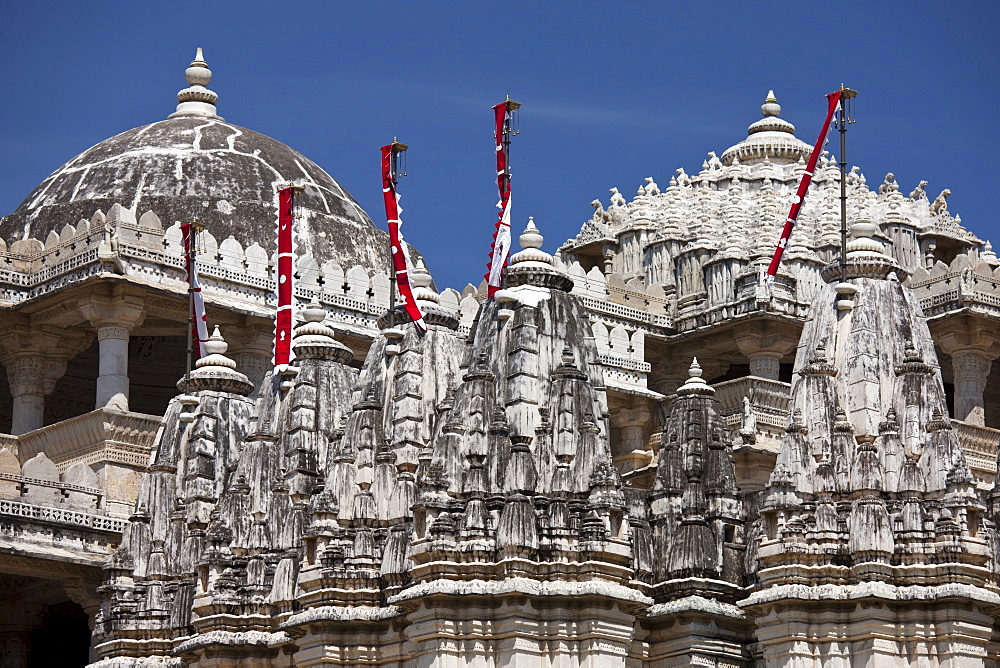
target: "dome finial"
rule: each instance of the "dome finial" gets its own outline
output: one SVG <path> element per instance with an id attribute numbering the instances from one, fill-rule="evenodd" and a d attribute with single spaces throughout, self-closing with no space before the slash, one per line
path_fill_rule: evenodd
<path id="1" fill-rule="evenodd" d="M 795 126 L 780 117 L 781 109 L 773 90 L 769 90 L 764 102 L 760 108 L 763 118 L 748 126 L 748 138 L 723 152 L 721 159 L 723 166 L 729 166 L 738 163 L 744 165 L 757 165 L 769 160 L 773 164 L 791 164 L 807 158 L 813 149 L 810 145 L 794 137 L 795 133 Z"/>
<path id="2" fill-rule="evenodd" d="M 216 106 L 218 95 L 206 87 L 212 79 L 212 73 L 205 62 L 202 48 L 198 46 L 194 59 L 185 71 L 185 77 L 189 87 L 178 92 L 177 97 L 179 103 L 176 112 L 170 115 L 170 118 L 191 116 L 215 118 L 222 120 L 217 114 Z"/>
<path id="3" fill-rule="evenodd" d="M 410 274 L 410 279 L 413 290 L 413 296 L 416 301 L 423 302 L 422 306 L 425 308 L 429 305 L 438 305 L 440 302 L 440 296 L 432 287 L 433 282 L 432 277 L 426 266 L 422 257 L 418 257 L 416 264 Z"/>
<path id="4" fill-rule="evenodd" d="M 781 108 L 777 101 L 773 90 L 769 90 L 764 103 L 761 107 L 762 115 L 766 117 L 775 116 L 780 116 Z"/>
<path id="5" fill-rule="evenodd" d="M 529 216 L 528 222 L 523 234 L 519 236 L 519 241 L 523 249 L 533 248 L 536 249 L 541 247 L 544 241 L 543 237 L 540 233 L 534 222 L 533 216 Z"/>
<path id="6" fill-rule="evenodd" d="M 678 395 L 697 394 L 709 395 L 714 394 L 715 389 L 708 385 L 706 381 L 702 378 L 703 371 L 696 357 L 694 357 L 688 371 L 689 377 L 687 380 L 677 391 Z"/>
<path id="7" fill-rule="evenodd" d="M 518 239 L 523 250 L 511 256 L 509 260 L 511 267 L 527 262 L 551 266 L 553 263 L 553 257 L 540 249 L 544 241 L 544 237 L 541 234 L 534 221 L 533 217 L 529 217 L 528 222 L 524 231 Z"/>
<path id="8" fill-rule="evenodd" d="M 195 57 L 185 72 L 186 81 L 191 86 L 196 85 L 207 86 L 211 79 L 212 73 L 204 59 L 202 47 L 198 47 L 196 51 Z"/>

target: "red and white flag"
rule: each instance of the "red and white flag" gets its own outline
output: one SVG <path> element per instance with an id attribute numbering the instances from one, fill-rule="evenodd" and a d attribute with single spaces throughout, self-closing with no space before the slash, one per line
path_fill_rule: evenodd
<path id="1" fill-rule="evenodd" d="M 185 276 L 192 294 L 191 306 L 192 312 L 192 342 L 194 359 L 200 359 L 203 353 L 203 343 L 209 339 L 207 328 L 207 319 L 200 282 L 192 251 L 192 245 L 194 238 L 191 223 L 186 223 L 181 225 L 185 262 Z"/>
<path id="2" fill-rule="evenodd" d="M 510 251 L 511 242 L 510 221 L 510 198 L 511 192 L 508 168 L 508 157 L 504 142 L 504 134 L 511 117 L 511 102 L 508 100 L 493 107 L 495 114 L 495 131 L 499 200 L 497 206 L 500 209 L 489 260 L 487 272 L 484 277 L 488 287 L 488 297 L 492 298 L 502 285 L 502 276 Z"/>
<path id="3" fill-rule="evenodd" d="M 277 233 L 277 307 L 275 321 L 274 346 L 274 365 L 276 373 L 288 366 L 291 360 L 291 345 L 293 325 L 293 290 L 294 256 L 292 228 L 293 228 L 293 197 L 294 187 L 290 186 L 278 191 L 279 211 Z"/>
<path id="4" fill-rule="evenodd" d="M 414 299 L 409 277 L 411 273 L 409 250 L 401 233 L 401 215 L 402 209 L 399 205 L 400 197 L 396 190 L 393 178 L 393 144 L 380 147 L 382 160 L 382 180 L 385 212 L 390 236 L 392 269 L 395 274 L 397 289 L 406 312 L 419 330 L 423 332 L 428 330 L 421 311 Z"/>
<path id="5" fill-rule="evenodd" d="M 840 110 L 842 92 L 838 91 L 827 95 L 828 101 L 828 109 L 825 121 L 813 149 L 794 198 L 780 238 L 767 272 L 768 282 L 773 282 L 782 258 L 783 253 L 787 245 L 812 179 L 818 159 L 827 141 L 828 135 L 836 113 Z"/>

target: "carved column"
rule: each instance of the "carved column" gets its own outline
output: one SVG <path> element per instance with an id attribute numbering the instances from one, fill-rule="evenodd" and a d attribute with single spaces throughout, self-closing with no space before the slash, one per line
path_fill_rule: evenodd
<path id="1" fill-rule="evenodd" d="M 247 327 L 226 326 L 222 327 L 223 336 L 230 345 L 228 354 L 236 363 L 238 372 L 245 374 L 255 388 L 259 388 L 267 371 L 273 368 L 273 329 L 268 326 L 251 325 Z"/>
<path id="2" fill-rule="evenodd" d="M 970 424 L 985 426 L 984 403 L 984 393 L 992 362 L 979 352 L 965 351 L 952 354 L 952 367 L 955 392 L 954 401 L 955 418 Z"/>
<path id="3" fill-rule="evenodd" d="M 145 309 L 141 298 L 128 295 L 118 295 L 110 297 L 96 296 L 80 303 L 80 309 L 83 314 L 97 330 L 99 345 L 99 376 L 97 380 L 96 408 L 111 408 L 124 411 L 128 410 L 129 381 L 128 376 L 128 347 L 130 331 L 143 321 Z"/>
<path id="4" fill-rule="evenodd" d="M 645 467 L 652 460 L 653 454 L 649 447 L 649 436 L 647 426 L 653 413 L 648 406 L 641 405 L 636 407 L 616 410 L 611 413 L 612 426 L 620 429 L 621 438 L 620 447 L 613 460 L 620 472 L 625 473 Z"/>
<path id="5" fill-rule="evenodd" d="M 68 332 L 45 326 L 31 329 L 25 326 L 7 326 L 1 337 L 0 359 L 6 367 L 10 391 L 13 399 L 11 433 L 15 435 L 23 434 L 44 426 L 44 413 L 45 397 L 52 392 L 58 380 L 65 374 L 67 361 L 90 345 L 93 336 L 84 332 Z"/>
<path id="6" fill-rule="evenodd" d="M 733 335 L 740 351 L 749 361 L 750 375 L 772 380 L 779 380 L 780 360 L 794 351 L 798 341 L 798 330 L 769 321 L 757 321 L 744 324 Z"/>
<path id="7" fill-rule="evenodd" d="M 11 434 L 20 435 L 44 426 L 44 397 L 53 391 L 56 381 L 64 374 L 48 373 L 50 367 L 43 355 L 37 353 L 20 356 L 6 361 L 6 365 L 10 392 L 12 396 L 12 413 Z M 60 371 L 65 372 L 65 363 Z"/>
<path id="8" fill-rule="evenodd" d="M 773 380 L 779 380 L 781 354 L 769 351 L 752 353 L 748 355 L 750 371 L 750 375 Z"/>
<path id="9" fill-rule="evenodd" d="M 974 425 L 985 426 L 984 397 L 992 362 L 1000 350 L 995 344 L 1000 342 L 995 322 L 972 316 L 962 316 L 957 318 L 943 319 L 934 323 L 932 330 L 935 341 L 944 353 L 951 357 L 954 388 L 954 418 Z"/>

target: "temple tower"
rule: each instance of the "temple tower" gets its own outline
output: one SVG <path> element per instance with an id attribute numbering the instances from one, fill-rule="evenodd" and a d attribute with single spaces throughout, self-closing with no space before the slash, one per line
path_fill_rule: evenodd
<path id="1" fill-rule="evenodd" d="M 991 665 L 997 649 L 992 638 L 993 614 L 1000 599 L 990 573 L 990 533 L 983 521 L 984 510 L 947 413 L 940 371 L 927 324 L 912 292 L 899 283 L 904 271 L 873 236 L 875 226 L 863 221 L 853 225 L 844 271 L 835 263 L 824 268 L 825 287 L 817 294 L 807 318 L 796 358 L 797 378 L 791 395 L 791 419 L 766 491 L 748 561 L 758 576 L 742 606 L 757 625 L 756 635 L 765 665 L 796 667 L 917 665 L 957 667 Z"/>

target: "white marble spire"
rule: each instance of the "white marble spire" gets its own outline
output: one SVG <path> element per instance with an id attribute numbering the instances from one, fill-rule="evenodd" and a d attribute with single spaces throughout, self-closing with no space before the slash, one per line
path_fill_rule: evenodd
<path id="1" fill-rule="evenodd" d="M 422 257 L 418 257 L 415 266 L 410 275 L 410 280 L 413 290 L 413 297 L 423 309 L 429 306 L 437 306 L 440 302 L 440 296 L 432 287 L 433 281 L 431 275 L 427 269 Z"/>
<path id="2" fill-rule="evenodd" d="M 207 87 L 211 80 L 212 73 L 204 59 L 202 47 L 198 47 L 194 59 L 184 73 L 189 87 L 181 90 L 177 94 L 178 104 L 176 112 L 170 115 L 169 118 L 186 117 L 207 117 L 222 120 L 218 115 L 216 105 L 219 96 Z"/>
<path id="3" fill-rule="evenodd" d="M 715 389 L 710 386 L 702 377 L 703 371 L 698 362 L 697 357 L 694 357 L 689 368 L 689 378 L 677 391 L 678 395 L 693 394 L 703 394 L 710 395 L 715 393 Z"/>
<path id="4" fill-rule="evenodd" d="M 511 257 L 510 262 L 511 266 L 526 263 L 533 263 L 551 268 L 553 261 L 552 255 L 540 250 L 544 239 L 534 222 L 533 217 L 529 217 L 527 225 L 519 240 L 522 250 Z"/>

